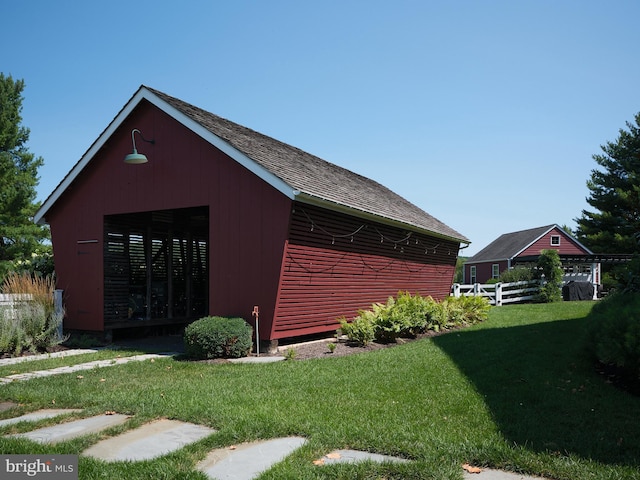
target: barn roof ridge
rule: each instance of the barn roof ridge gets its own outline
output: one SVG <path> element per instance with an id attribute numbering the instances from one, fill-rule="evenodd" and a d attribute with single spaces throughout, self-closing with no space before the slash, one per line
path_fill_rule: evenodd
<path id="1" fill-rule="evenodd" d="M 228 154 L 291 198 L 306 203 L 312 203 L 339 210 L 345 210 L 425 230 L 440 236 L 468 243 L 468 239 L 461 234 L 380 183 L 290 145 L 147 86 L 142 85 L 44 203 L 34 219 L 43 223 L 47 211 L 71 183 L 93 156 L 141 101 L 147 100 L 163 110 L 181 123 L 188 123 L 193 130 L 222 149 Z"/>
<path id="2" fill-rule="evenodd" d="M 589 253 L 590 251 L 576 239 L 557 224 L 551 224 L 549 225 L 541 226 L 503 234 L 498 237 L 466 261 L 466 263 L 479 263 L 512 259 L 516 257 L 549 232 L 556 228 L 564 235 Z"/>

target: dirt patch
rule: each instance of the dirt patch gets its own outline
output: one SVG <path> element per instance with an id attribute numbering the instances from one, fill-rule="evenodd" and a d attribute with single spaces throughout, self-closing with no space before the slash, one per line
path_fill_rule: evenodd
<path id="1" fill-rule="evenodd" d="M 335 341 L 335 339 L 329 339 L 325 340 L 320 340 L 298 344 L 285 345 L 278 348 L 278 352 L 272 355 L 278 355 L 287 357 L 291 355 L 293 360 L 305 360 L 319 358 L 327 358 L 338 357 L 368 352 L 391 347 L 397 345 L 397 343 L 382 343 L 372 342 L 365 346 L 361 346 L 354 343 L 350 343 L 343 341 Z M 330 344 L 334 345 L 333 352 L 329 346 Z"/>
<path id="2" fill-rule="evenodd" d="M 288 351 L 293 350 L 293 360 L 299 360 L 316 359 L 337 357 L 369 352 L 392 347 L 412 342 L 421 339 L 437 336 L 452 331 L 451 330 L 436 333 L 432 331 L 410 338 L 400 338 L 393 342 L 386 343 L 382 342 L 372 342 L 365 346 L 359 345 L 354 342 L 350 342 L 345 339 L 326 338 L 308 342 L 294 343 L 278 347 L 278 352 L 270 355 L 288 356 Z M 334 344 L 333 352 L 329 345 Z"/>

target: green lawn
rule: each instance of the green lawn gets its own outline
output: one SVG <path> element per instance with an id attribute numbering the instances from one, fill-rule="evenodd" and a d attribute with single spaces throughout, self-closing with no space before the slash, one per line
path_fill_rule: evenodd
<path id="1" fill-rule="evenodd" d="M 110 410 L 133 415 L 134 425 L 162 417 L 205 424 L 219 432 L 176 453 L 151 462 L 109 464 L 80 457 L 80 479 L 205 479 L 193 466 L 211 449 L 252 440 L 294 435 L 306 436 L 308 443 L 285 461 L 264 474 L 261 479 L 391 479 L 462 479 L 461 465 L 466 462 L 560 479 L 640 479 L 640 398 L 619 391 L 596 374 L 582 348 L 591 302 L 573 302 L 548 305 L 514 305 L 491 309 L 489 319 L 481 325 L 379 351 L 345 357 L 263 364 L 206 364 L 166 359 L 142 362 L 82 372 L 82 379 L 73 374 L 15 383 L 0 387 L 0 401 L 21 402 L 23 411 L 52 407 L 84 408 L 83 417 Z M 351 448 L 410 458 L 412 463 L 392 465 L 362 464 L 317 467 L 312 461 L 337 448 Z M 21 440 L 0 438 L 1 453 L 78 453 L 99 439 L 96 435 L 47 447 Z M 26 424 L 3 428 L 0 433 L 24 431 Z M 110 436 L 121 431 L 121 427 L 107 431 Z"/>

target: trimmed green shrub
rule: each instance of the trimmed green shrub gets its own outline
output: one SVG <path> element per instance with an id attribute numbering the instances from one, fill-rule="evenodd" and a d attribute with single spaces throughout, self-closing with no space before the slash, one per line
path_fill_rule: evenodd
<path id="1" fill-rule="evenodd" d="M 214 316 L 202 318 L 192 323 L 185 328 L 184 337 L 185 352 L 187 356 L 199 359 L 226 358 L 238 358 L 246 356 L 251 352 L 253 328 L 242 318 L 231 318 Z"/>
<path id="2" fill-rule="evenodd" d="M 590 316 L 593 321 L 593 329 L 590 336 L 590 347 L 597 360 L 603 364 L 616 366 L 624 373 L 627 378 L 640 385 L 640 293 L 617 293 L 609 296 L 594 306 Z"/>

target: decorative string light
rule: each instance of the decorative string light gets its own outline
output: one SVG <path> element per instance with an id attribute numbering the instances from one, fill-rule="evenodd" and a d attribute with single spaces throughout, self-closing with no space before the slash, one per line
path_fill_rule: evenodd
<path id="1" fill-rule="evenodd" d="M 393 250 L 398 250 L 398 245 L 401 244 L 420 246 L 424 246 L 424 255 L 432 254 L 436 255 L 438 250 L 441 246 L 441 242 L 430 247 L 425 241 L 415 235 L 416 232 L 409 232 L 402 238 L 398 239 L 394 239 L 386 235 L 381 231 L 377 227 L 373 226 L 374 231 L 379 235 L 381 244 L 388 242 L 393 244 Z M 343 234 L 334 233 L 324 228 L 315 222 L 311 217 L 304 209 L 299 209 L 306 218 L 310 225 L 310 232 L 319 231 L 331 238 L 331 245 L 336 245 L 336 239 L 349 238 L 350 243 L 354 243 L 356 235 L 363 230 L 372 226 L 363 223 L 352 232 Z M 447 255 L 451 256 L 451 248 L 448 244 L 443 246 L 447 249 Z M 405 252 L 405 248 L 401 247 L 399 250 L 403 255 Z M 292 213 L 296 213 L 295 208 Z M 413 237 L 414 242 L 410 242 Z"/>
<path id="2" fill-rule="evenodd" d="M 399 243 L 403 243 L 405 242 L 409 245 L 409 240 L 412 236 L 414 232 L 409 232 L 407 236 L 403 238 L 398 240 L 394 240 L 388 237 L 387 237 L 376 228 L 375 227 L 375 231 L 380 235 L 381 242 L 379 243 L 384 243 L 384 239 L 396 245 Z M 416 240 L 416 245 L 418 242 L 416 238 Z"/>
<path id="3" fill-rule="evenodd" d="M 334 245 L 336 238 L 346 238 L 350 237 L 353 243 L 353 237 L 366 227 L 368 225 L 363 224 L 351 233 L 343 234 L 335 234 L 328 231 L 316 224 L 306 212 L 306 211 L 302 210 L 302 212 L 310 223 L 311 225 L 310 231 L 313 232 L 316 226 L 319 230 L 332 238 L 331 244 Z"/>

